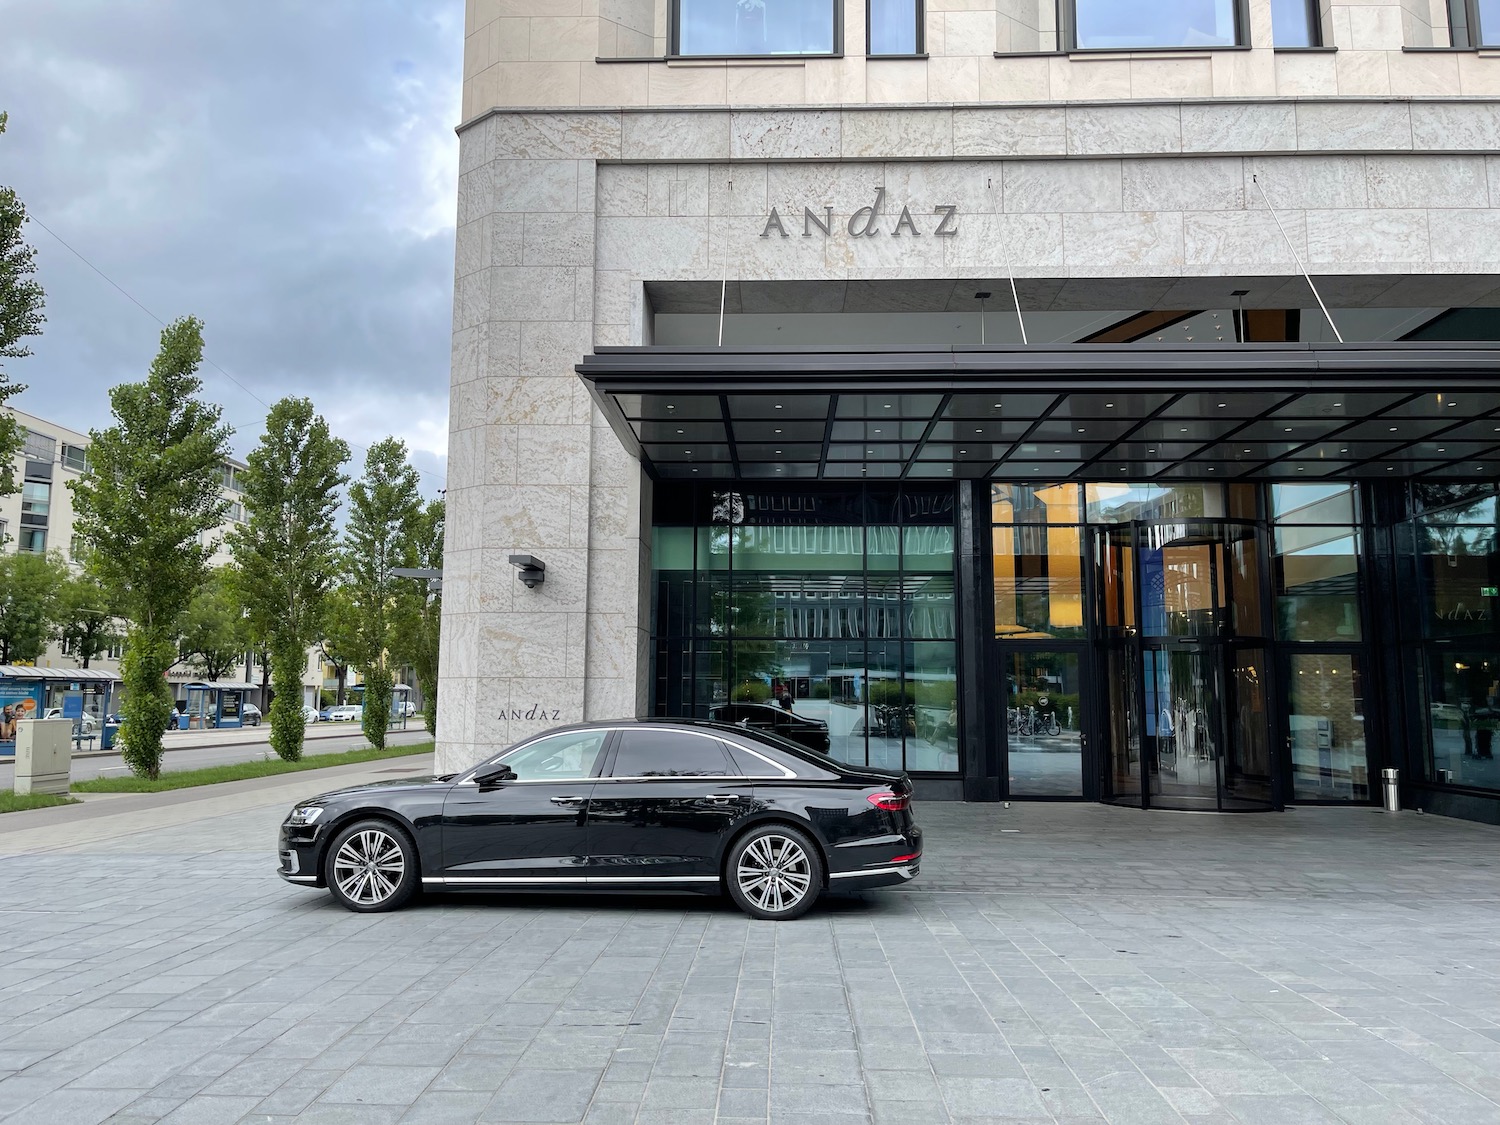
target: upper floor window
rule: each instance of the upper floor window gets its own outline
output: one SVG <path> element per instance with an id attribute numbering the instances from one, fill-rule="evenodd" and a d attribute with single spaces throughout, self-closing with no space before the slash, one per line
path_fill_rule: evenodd
<path id="1" fill-rule="evenodd" d="M 901 56 L 917 55 L 924 52 L 923 22 L 924 16 L 922 0 L 867 0 L 869 33 L 868 54 L 872 56 Z"/>
<path id="2" fill-rule="evenodd" d="M 62 445 L 61 462 L 65 468 L 81 472 L 85 471 L 87 467 L 87 448 L 82 446 L 67 444 Z"/>
<path id="3" fill-rule="evenodd" d="M 54 458 L 57 443 L 55 438 L 28 428 L 25 432 L 25 439 L 23 449 L 24 456 L 28 458 L 45 461 L 50 463 Z"/>
<path id="4" fill-rule="evenodd" d="M 1240 42 L 1237 0 L 1074 0 L 1074 41 L 1078 49 L 1192 48 L 1234 46 Z"/>
<path id="5" fill-rule="evenodd" d="M 673 54 L 681 56 L 739 56 L 830 55 L 838 53 L 837 0 L 673 0 Z"/>
<path id="6" fill-rule="evenodd" d="M 23 528 L 18 543 L 18 551 L 28 553 L 44 554 L 46 550 L 46 530 Z"/>
<path id="7" fill-rule="evenodd" d="M 1500 0 L 1448 0 L 1449 39 L 1451 46 L 1461 48 L 1490 47 L 1500 46 Z"/>

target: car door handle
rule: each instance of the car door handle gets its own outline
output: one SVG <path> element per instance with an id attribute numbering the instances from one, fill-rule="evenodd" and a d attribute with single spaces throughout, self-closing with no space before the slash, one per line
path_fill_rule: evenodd
<path id="1" fill-rule="evenodd" d="M 737 795 L 731 794 L 711 794 L 706 799 L 717 805 L 722 805 L 729 804 L 739 799 Z"/>
<path id="2" fill-rule="evenodd" d="M 554 796 L 550 798 L 551 803 L 564 807 L 575 808 L 583 806 L 585 798 L 578 796 Z"/>

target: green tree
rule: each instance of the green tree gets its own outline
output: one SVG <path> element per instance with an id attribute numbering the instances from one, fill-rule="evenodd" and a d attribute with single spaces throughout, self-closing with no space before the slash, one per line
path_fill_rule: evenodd
<path id="1" fill-rule="evenodd" d="M 70 572 L 60 556 L 25 553 L 0 556 L 0 664 L 32 663 L 44 653 L 51 638 L 57 613 L 59 592 Z"/>
<path id="2" fill-rule="evenodd" d="M 307 647 L 319 640 L 325 603 L 338 564 L 337 515 L 340 489 L 349 479 L 341 470 L 349 457 L 348 444 L 332 436 L 326 422 L 305 398 L 283 398 L 271 408 L 260 445 L 247 458 L 249 468 L 240 475 L 249 522 L 231 531 L 230 544 L 242 575 L 241 594 L 254 636 L 263 640 L 270 652 L 274 691 L 270 714 L 271 744 L 281 758 L 292 762 L 301 758 L 304 738 L 300 688 Z"/>
<path id="3" fill-rule="evenodd" d="M 210 572 L 189 602 L 181 622 L 178 649 L 180 659 L 205 681 L 224 680 L 243 661 L 249 643 L 243 611 L 237 593 L 240 583 L 230 568 L 221 568 Z"/>
<path id="4" fill-rule="evenodd" d="M 346 587 L 339 585 L 330 589 L 325 599 L 319 645 L 322 658 L 334 667 L 336 679 L 336 703 L 342 705 L 346 702 L 348 674 L 358 642 L 357 620 L 353 600 Z"/>
<path id="5" fill-rule="evenodd" d="M 58 639 L 64 643 L 70 656 L 86 670 L 93 659 L 104 654 L 120 638 L 116 618 L 111 609 L 107 591 L 93 574 L 86 571 L 81 574 L 71 575 L 64 581 L 59 591 L 55 620 Z"/>
<path id="6" fill-rule="evenodd" d="M 27 218 L 26 209 L 12 188 L 0 185 L 0 358 L 24 358 L 32 353 L 21 341 L 40 333 L 44 319 L 44 293 L 41 284 L 32 277 L 36 271 L 34 248 L 27 244 L 22 234 Z M 12 463 L 23 442 L 23 429 L 10 414 L 0 414 L 0 495 L 10 495 L 18 489 Z M 0 364 L 0 404 L 26 388 L 10 382 L 4 367 Z M 0 136 L 5 132 L 8 115 L 0 111 Z"/>
<path id="7" fill-rule="evenodd" d="M 203 350 L 201 321 L 190 317 L 177 320 L 162 331 L 160 350 L 144 381 L 115 387 L 110 393 L 115 425 L 92 433 L 88 469 L 68 486 L 74 491 L 75 530 L 91 550 L 90 566 L 129 625 L 121 671 L 125 691 L 126 761 L 137 775 L 155 778 L 159 773 L 170 694 L 164 674 L 177 660 L 183 613 L 204 579 L 212 547 L 204 538 L 222 523 L 228 505 L 222 495 L 222 465 L 228 454 L 229 428 L 221 424 L 221 408 L 200 400 L 201 380 L 196 376 Z"/>
<path id="8" fill-rule="evenodd" d="M 423 696 L 425 725 L 430 733 L 436 733 L 438 667 L 441 615 L 441 581 L 409 580 L 397 601 L 395 654 L 411 664 Z M 442 570 L 445 506 L 443 500 L 433 500 L 419 510 L 410 522 L 403 538 L 402 554 L 407 567 Z"/>
<path id="9" fill-rule="evenodd" d="M 392 436 L 372 445 L 367 454 L 364 476 L 351 486 L 349 515 L 343 557 L 346 589 L 352 601 L 354 641 L 350 660 L 364 678 L 363 730 L 371 745 L 383 749 L 388 726 L 393 682 L 392 667 L 394 604 L 403 582 L 391 572 L 401 565 L 401 547 L 420 508 L 417 471 L 408 463 L 406 445 Z"/>

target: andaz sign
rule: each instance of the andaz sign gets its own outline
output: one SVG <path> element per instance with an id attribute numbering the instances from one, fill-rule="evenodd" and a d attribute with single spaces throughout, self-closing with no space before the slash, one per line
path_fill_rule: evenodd
<path id="1" fill-rule="evenodd" d="M 873 204 L 858 209 L 848 218 L 847 231 L 850 237 L 873 237 L 882 233 L 900 237 L 904 232 L 920 237 L 923 233 L 907 205 L 903 205 L 893 225 L 887 232 L 882 221 L 890 216 L 884 213 L 885 188 L 878 188 Z M 802 237 L 812 237 L 814 229 L 826 236 L 832 235 L 834 224 L 833 207 L 825 205 L 821 215 L 809 207 L 804 207 L 802 219 Z M 938 237 L 957 236 L 957 207 L 953 205 L 938 205 L 933 210 L 933 215 L 942 217 L 931 234 Z M 760 236 L 764 239 L 770 238 L 774 232 L 782 238 L 791 237 L 777 208 L 773 206 Z"/>

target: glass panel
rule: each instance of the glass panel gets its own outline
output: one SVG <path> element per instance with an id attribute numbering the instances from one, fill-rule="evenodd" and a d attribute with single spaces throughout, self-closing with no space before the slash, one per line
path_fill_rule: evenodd
<path id="1" fill-rule="evenodd" d="M 1272 38 L 1274 47 L 1307 47 L 1319 45 L 1321 37 L 1318 33 L 1317 18 L 1308 0 L 1272 0 Z"/>
<path id="2" fill-rule="evenodd" d="M 1279 527 L 1276 532 L 1276 556 L 1274 565 L 1277 613 L 1277 632 L 1280 639 L 1302 641 L 1356 641 L 1361 639 L 1359 600 L 1359 534 L 1348 527 Z"/>
<path id="3" fill-rule="evenodd" d="M 902 533 L 905 570 L 910 571 L 937 571 L 951 574 L 953 569 L 954 543 L 954 530 L 952 526 L 935 525 L 904 528 Z"/>
<path id="4" fill-rule="evenodd" d="M 959 762 L 959 729 L 957 704 L 956 646 L 951 643 L 920 643 L 906 645 L 906 680 L 913 711 L 905 733 L 905 770 L 957 773 Z"/>
<path id="5" fill-rule="evenodd" d="M 1080 49 L 1126 49 L 1140 47 L 1196 47 L 1229 46 L 1237 44 L 1234 0 L 1158 0 L 1154 3 L 1125 0 L 1075 0 L 1076 42 Z"/>
<path id="6" fill-rule="evenodd" d="M 614 761 L 610 771 L 613 777 L 728 777 L 732 771 L 718 740 L 687 732 L 656 730 L 621 731 Z"/>
<path id="7" fill-rule="evenodd" d="M 1370 798 L 1360 660 L 1356 655 L 1292 652 L 1288 665 L 1288 724 L 1294 798 L 1299 800 L 1362 801 Z"/>
<path id="8" fill-rule="evenodd" d="M 1153 636 L 1214 636 L 1219 632 L 1220 609 L 1225 603 L 1225 563 L 1214 525 L 1160 524 L 1140 528 L 1140 581 L 1144 635 Z"/>
<path id="9" fill-rule="evenodd" d="M 1242 649 L 1233 653 L 1233 663 L 1229 670 L 1230 708 L 1228 715 L 1229 728 L 1223 764 L 1223 781 L 1222 808 L 1264 807 L 1272 802 L 1270 731 L 1265 669 L 1265 654 L 1263 649 Z"/>
<path id="10" fill-rule="evenodd" d="M 915 708 L 902 680 L 901 644 L 893 641 L 871 643 L 867 649 L 867 668 L 863 704 L 863 731 L 866 735 L 868 765 L 897 770 L 903 769 L 903 739 L 907 733 L 915 733 Z"/>
<path id="11" fill-rule="evenodd" d="M 1495 627 L 1493 610 L 1500 590 L 1500 554 L 1496 548 L 1496 526 L 1452 525 L 1425 516 L 1418 524 L 1416 538 L 1419 568 L 1422 575 L 1425 601 L 1423 619 L 1428 636 L 1456 636 L 1492 632 Z"/>
<path id="12" fill-rule="evenodd" d="M 1152 778 L 1151 791 L 1163 807 L 1218 807 L 1218 760 L 1220 756 L 1219 692 L 1213 665 L 1218 654 L 1175 647 L 1144 650 L 1145 724 L 1147 737 L 1154 740 L 1158 768 Z"/>
<path id="13" fill-rule="evenodd" d="M 1267 632 L 1262 609 L 1261 562 L 1260 539 L 1253 528 L 1242 525 L 1228 525 L 1223 529 L 1226 541 L 1225 560 L 1229 574 L 1229 628 L 1236 636 L 1247 637 L 1265 636 Z"/>
<path id="14" fill-rule="evenodd" d="M 918 0 L 869 0 L 869 41 L 868 54 L 873 55 L 915 55 L 919 50 L 917 30 L 921 6 Z"/>
<path id="15" fill-rule="evenodd" d="M 1495 732 L 1500 723 L 1500 653 L 1493 651 L 1472 652 L 1432 652 L 1429 657 L 1428 695 L 1428 722 L 1431 735 L 1431 777 L 1435 781 L 1500 790 L 1500 772 L 1495 763 Z"/>
<path id="16" fill-rule="evenodd" d="M 1095 561 L 1099 590 L 1099 613 L 1103 630 L 1110 635 L 1133 635 L 1136 628 L 1135 554 L 1131 528 L 1103 529 L 1095 533 Z"/>
<path id="17" fill-rule="evenodd" d="M 694 545 L 692 528 L 658 527 L 653 529 L 653 564 L 656 569 L 693 572 L 694 568 Z"/>
<path id="18" fill-rule="evenodd" d="M 825 2 L 809 3 L 805 0 L 736 0 L 735 4 L 721 0 L 680 0 L 679 32 L 679 52 L 683 55 L 733 55 L 828 54 L 834 51 L 834 20 L 832 3 Z"/>
<path id="19" fill-rule="evenodd" d="M 1109 652 L 1106 691 L 1110 745 L 1110 768 L 1109 781 L 1110 795 L 1115 798 L 1139 798 L 1142 791 L 1141 731 L 1137 721 L 1137 693 L 1140 685 L 1137 662 L 1132 651 L 1114 649 Z"/>
<path id="20" fill-rule="evenodd" d="M 499 759 L 514 771 L 518 780 L 563 780 L 588 778 L 591 774 L 608 731 L 584 731 L 561 734 L 541 739 L 516 751 L 502 755 Z"/>
<path id="21" fill-rule="evenodd" d="M 1215 485 L 1186 484 L 1175 486 L 1164 486 L 1153 484 L 1135 484 L 1122 482 L 1118 484 L 1091 484 L 1086 487 L 1087 497 L 1086 517 L 1088 523 L 1118 523 L 1139 520 L 1192 517 L 1221 517 L 1225 514 L 1222 487 Z"/>
<path id="22" fill-rule="evenodd" d="M 951 573 L 946 575 L 908 577 L 902 585 L 905 626 L 904 636 L 909 639 L 950 639 L 956 637 L 956 627 L 953 579 Z"/>
<path id="23" fill-rule="evenodd" d="M 992 521 L 997 523 L 1060 524 L 1076 524 L 1080 522 L 1079 507 L 1080 493 L 1079 486 L 1071 484 L 1046 484 L 1040 485 L 996 484 L 992 487 Z"/>
<path id="24" fill-rule="evenodd" d="M 1279 527 L 1289 524 L 1355 524 L 1359 521 L 1358 493 L 1353 485 L 1332 483 L 1328 484 L 1275 484 L 1271 486 L 1272 515 Z"/>
<path id="25" fill-rule="evenodd" d="M 1014 796 L 1082 796 L 1081 685 L 1077 652 L 1011 651 L 1004 659 L 1006 681 L 1009 793 Z"/>
<path id="26" fill-rule="evenodd" d="M 1487 47 L 1500 46 L 1500 0 L 1477 0 L 1478 30 L 1474 38 L 1478 45 Z"/>
<path id="27" fill-rule="evenodd" d="M 1080 637 L 1084 635 L 1082 586 L 1081 528 L 1038 525 L 1000 526 L 993 530 L 995 582 L 996 633 L 1003 637 Z"/>

